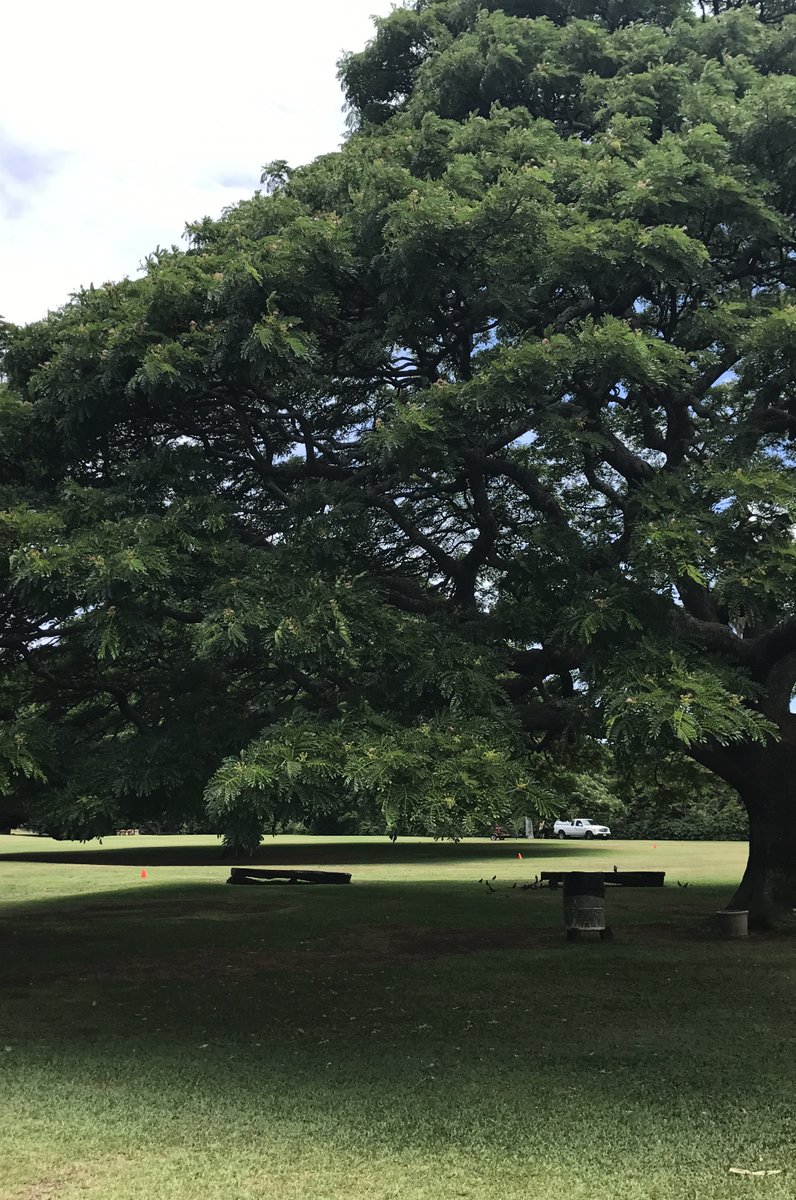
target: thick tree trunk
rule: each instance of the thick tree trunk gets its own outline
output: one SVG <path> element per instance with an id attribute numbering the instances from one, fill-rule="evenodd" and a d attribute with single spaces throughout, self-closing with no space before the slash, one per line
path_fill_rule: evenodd
<path id="1" fill-rule="evenodd" d="M 741 883 L 728 907 L 749 910 L 750 926 L 754 928 L 770 928 L 786 914 L 790 915 L 796 907 L 796 746 L 772 746 L 755 756 L 736 784 L 749 816 L 750 835 L 748 863 Z"/>

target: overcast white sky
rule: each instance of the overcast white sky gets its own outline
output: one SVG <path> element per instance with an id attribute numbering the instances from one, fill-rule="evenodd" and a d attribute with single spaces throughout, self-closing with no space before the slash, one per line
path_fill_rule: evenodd
<path id="1" fill-rule="evenodd" d="M 386 14 L 391 0 L 292 0 L 141 0 L 129 5 L 115 5 L 106 0 L 33 0 L 27 4 L 5 2 L 0 22 L 3 63 L 0 73 L 0 317 L 25 323 L 62 304 L 77 287 L 135 274 L 144 256 L 156 247 L 180 243 L 185 222 L 219 211 L 257 188 L 261 165 L 280 157 L 296 165 L 339 146 L 345 126 L 335 64 L 343 51 L 361 49 L 372 33 L 371 14 Z"/>

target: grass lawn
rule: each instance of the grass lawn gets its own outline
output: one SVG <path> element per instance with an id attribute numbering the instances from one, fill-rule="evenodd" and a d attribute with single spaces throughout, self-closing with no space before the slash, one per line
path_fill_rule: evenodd
<path id="1" fill-rule="evenodd" d="M 379 839 L 276 839 L 265 843 L 261 859 L 276 864 L 340 866 L 353 872 L 353 886 L 229 888 L 213 838 L 112 838 L 96 849 L 15 835 L 0 839 L 0 1200 L 454 1200 L 715 1200 L 750 1196 L 792 1200 L 796 1193 L 796 941 L 790 933 L 722 944 L 711 931 L 708 916 L 725 903 L 742 870 L 746 847 L 728 843 L 397 843 Z M 568 944 L 563 937 L 561 892 L 514 889 L 544 868 L 611 866 L 666 869 L 665 890 L 612 890 L 607 897 L 615 941 Z M 764 1177 L 730 1174 L 731 1168 L 780 1171 Z"/>

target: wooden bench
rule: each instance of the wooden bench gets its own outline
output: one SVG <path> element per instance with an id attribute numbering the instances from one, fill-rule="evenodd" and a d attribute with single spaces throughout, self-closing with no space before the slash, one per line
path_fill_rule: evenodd
<path id="1" fill-rule="evenodd" d="M 634 887 L 664 887 L 665 871 L 611 871 L 613 872 L 603 872 L 605 886 Z M 563 885 L 564 879 L 567 872 L 543 871 L 541 875 L 541 880 L 546 881 L 551 889 L 555 889 Z"/>
<path id="2" fill-rule="evenodd" d="M 351 873 L 329 871 L 295 870 L 280 868 L 265 869 L 259 868 L 240 867 L 232 869 L 227 883 L 241 885 L 264 883 L 291 884 L 301 883 L 312 884 L 349 884 L 351 880 Z"/>

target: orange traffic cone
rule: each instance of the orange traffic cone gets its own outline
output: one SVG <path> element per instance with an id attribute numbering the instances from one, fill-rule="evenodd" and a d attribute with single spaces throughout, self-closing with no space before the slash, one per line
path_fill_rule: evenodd
<path id="1" fill-rule="evenodd" d="M 147 877 L 147 873 L 146 869 L 142 869 L 140 878 L 142 879 L 146 879 Z"/>

